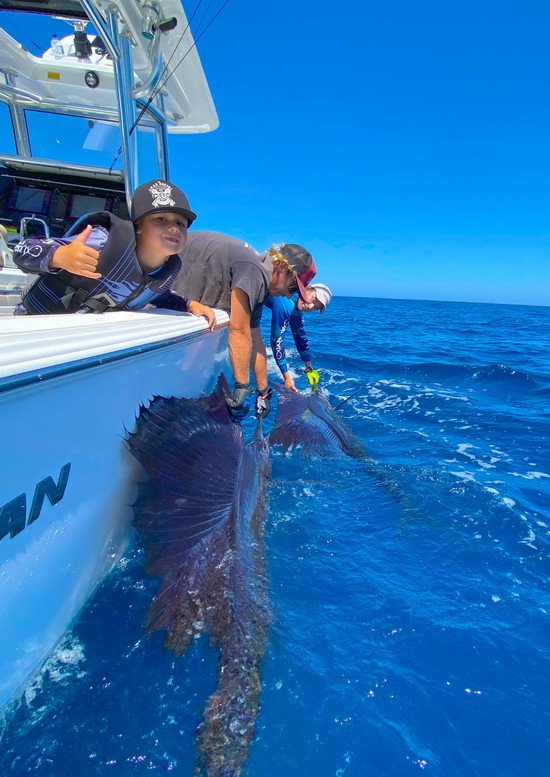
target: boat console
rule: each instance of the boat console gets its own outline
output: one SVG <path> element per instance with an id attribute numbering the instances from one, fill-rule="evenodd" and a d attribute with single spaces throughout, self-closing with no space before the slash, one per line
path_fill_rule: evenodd
<path id="1" fill-rule="evenodd" d="M 65 234 L 74 223 L 85 214 L 96 211 L 107 210 L 122 218 L 129 218 L 122 171 L 107 171 L 84 166 L 74 166 L 69 170 L 64 166 L 47 161 L 27 160 L 15 157 L 0 156 L 0 223 L 8 230 L 10 247 L 21 238 L 32 236 L 55 237 Z"/>

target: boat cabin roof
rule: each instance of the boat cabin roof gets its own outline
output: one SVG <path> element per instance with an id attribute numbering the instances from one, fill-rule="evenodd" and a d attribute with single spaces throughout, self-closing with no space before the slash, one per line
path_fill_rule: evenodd
<path id="1" fill-rule="evenodd" d="M 119 0 L 115 5 L 109 0 L 44 0 L 32 2 L 12 0 L 2 3 L 3 11 L 25 11 L 55 16 L 59 27 L 57 33 L 62 49 L 61 55 L 46 46 L 41 56 L 34 55 L 2 28 L 0 19 L 0 99 L 23 109 L 43 110 L 61 114 L 118 120 L 118 110 L 114 62 L 120 58 L 131 58 L 129 80 L 138 108 L 153 100 L 142 123 L 152 122 L 155 111 L 162 113 L 166 120 L 166 130 L 171 133 L 190 133 L 207 132 L 217 128 L 218 118 L 191 31 L 180 0 L 151 0 L 145 5 L 139 0 Z M 77 36 L 82 41 L 84 35 L 89 44 L 88 53 L 77 45 Z M 70 35 L 67 22 L 75 28 Z M 119 29 L 114 33 L 113 24 Z"/>
<path id="2" fill-rule="evenodd" d="M 85 13 L 79 0 L 40 0 L 40 2 L 24 0 L 3 0 L 2 7 L 7 10 L 24 11 L 29 11 L 35 13 L 41 13 L 53 16 L 66 16 L 72 18 L 87 18 Z"/>
<path id="3" fill-rule="evenodd" d="M 19 172 L 21 177 L 39 175 L 50 176 L 61 175 L 66 176 L 67 171 L 66 166 L 46 159 L 27 159 L 16 156 L 6 155 L 0 155 L 0 176 L 3 168 L 9 169 L 16 178 Z M 72 164 L 70 173 L 75 177 L 80 177 L 90 180 L 113 181 L 111 182 L 120 184 L 124 181 L 122 171 L 115 169 L 109 171 L 91 166 Z"/>

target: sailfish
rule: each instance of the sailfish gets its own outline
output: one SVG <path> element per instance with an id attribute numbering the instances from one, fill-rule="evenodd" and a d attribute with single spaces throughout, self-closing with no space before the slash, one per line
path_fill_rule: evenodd
<path id="1" fill-rule="evenodd" d="M 277 386 L 278 404 L 276 422 L 269 438 L 271 444 L 281 444 L 285 451 L 299 445 L 307 456 L 318 455 L 328 456 L 343 453 L 353 458 L 363 458 L 367 456 L 365 448 L 341 418 L 334 412 L 326 392 L 322 389 L 317 389 L 305 395 L 282 386 Z"/>
<path id="2" fill-rule="evenodd" d="M 260 673 L 271 618 L 267 589 L 264 531 L 265 485 L 270 473 L 269 452 L 259 419 L 253 439 L 246 446 L 240 426 L 230 420 L 225 400 L 229 386 L 222 375 L 212 395 L 197 399 L 155 397 L 148 407 L 142 407 L 135 430 L 127 440 L 131 452 L 143 466 L 149 479 L 141 485 L 134 509 L 134 521 L 145 547 L 147 573 L 160 578 L 160 586 L 147 614 L 146 627 L 148 631 L 166 630 L 165 646 L 180 656 L 201 633 L 207 632 L 213 645 L 219 649 L 219 684 L 209 699 L 198 732 L 198 771 L 212 777 L 233 777 L 240 774 L 254 735 L 261 686 Z"/>
<path id="3" fill-rule="evenodd" d="M 281 445 L 285 452 L 298 447 L 305 457 L 328 457 L 341 454 L 361 461 L 364 470 L 378 485 L 386 490 L 399 505 L 405 514 L 410 516 L 419 514 L 419 509 L 408 496 L 391 471 L 370 455 L 364 445 L 353 433 L 336 411 L 343 401 L 334 409 L 325 390 L 317 388 L 307 394 L 299 393 L 283 386 L 277 387 L 278 403 L 276 422 L 269 436 L 270 445 Z"/>

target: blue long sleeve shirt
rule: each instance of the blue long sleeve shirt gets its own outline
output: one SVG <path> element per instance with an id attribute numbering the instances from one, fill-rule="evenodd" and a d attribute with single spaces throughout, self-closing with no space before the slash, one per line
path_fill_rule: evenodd
<path id="1" fill-rule="evenodd" d="M 271 334 L 270 338 L 273 355 L 283 376 L 288 370 L 285 348 L 285 339 L 286 333 L 290 327 L 298 353 L 304 363 L 311 360 L 308 338 L 305 330 L 303 313 L 297 307 L 298 294 L 294 294 L 291 298 L 280 296 L 269 296 L 264 304 L 271 309 Z"/>

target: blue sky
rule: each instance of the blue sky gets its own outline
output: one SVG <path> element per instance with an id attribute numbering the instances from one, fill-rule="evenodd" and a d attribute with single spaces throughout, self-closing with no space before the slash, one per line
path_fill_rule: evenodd
<path id="1" fill-rule="evenodd" d="M 220 129 L 209 135 L 171 137 L 172 179 L 186 191 L 199 217 L 197 227 L 239 235 L 260 249 L 281 241 L 302 243 L 316 256 L 319 279 L 329 284 L 336 294 L 549 305 L 550 301 L 550 132 L 548 36 L 550 9 L 545 2 L 464 2 L 455 4 L 428 1 L 375 3 L 346 0 L 335 4 L 311 1 L 266 3 L 232 0 L 197 45 L 220 117 Z M 186 2 L 188 14 L 196 3 Z"/>

